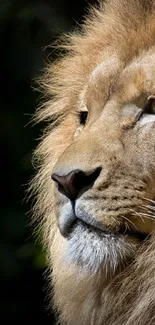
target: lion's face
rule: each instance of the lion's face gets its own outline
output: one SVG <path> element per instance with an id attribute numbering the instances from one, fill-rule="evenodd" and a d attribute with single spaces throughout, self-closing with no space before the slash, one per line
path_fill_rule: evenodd
<path id="1" fill-rule="evenodd" d="M 155 230 L 155 224 L 149 207 L 155 195 L 155 98 L 154 76 L 155 72 L 155 60 L 154 47 L 125 66 L 116 56 L 109 57 L 96 67 L 89 76 L 84 88 L 79 95 L 76 107 L 76 128 L 74 128 L 72 143 L 68 146 L 60 156 L 52 172 L 52 177 L 56 184 L 56 209 L 57 221 L 61 236 L 65 237 L 64 257 L 71 263 L 86 266 L 90 269 L 95 270 L 102 264 L 110 265 L 113 270 L 122 262 L 131 257 L 143 239 Z"/>

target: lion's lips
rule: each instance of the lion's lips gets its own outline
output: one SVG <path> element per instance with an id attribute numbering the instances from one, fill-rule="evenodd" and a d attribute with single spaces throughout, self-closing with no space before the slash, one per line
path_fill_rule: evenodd
<path id="1" fill-rule="evenodd" d="M 71 206 L 66 209 L 65 210 L 65 214 L 64 211 L 59 215 L 58 224 L 61 233 L 64 237 L 68 237 L 72 231 L 76 226 L 77 222 L 79 223 L 80 222 L 84 224 L 85 224 L 86 227 L 88 227 L 93 230 L 97 229 L 103 232 L 107 232 L 107 227 L 105 227 L 103 223 L 97 220 L 86 213 L 82 213 L 78 211 L 75 211 L 75 210 L 74 206 L 71 207 Z"/>
<path id="2" fill-rule="evenodd" d="M 72 229 L 76 228 L 76 225 L 80 223 L 81 223 L 83 227 L 91 232 L 96 233 L 99 235 L 104 236 L 111 235 L 112 237 L 121 235 L 128 237 L 136 238 L 140 241 L 145 240 L 148 235 L 140 232 L 130 230 L 123 225 L 119 227 L 116 228 L 108 227 L 102 224 L 102 227 L 100 222 L 96 222 L 96 224 L 93 224 L 93 225 L 82 220 L 78 218 L 77 219 L 72 227 Z"/>
<path id="3" fill-rule="evenodd" d="M 131 230 L 123 225 L 123 224 L 116 228 L 104 225 L 101 221 L 96 220 L 95 218 L 90 216 L 86 213 L 81 214 L 76 216 L 75 211 L 71 210 L 60 216 L 58 222 L 59 229 L 63 237 L 69 238 L 75 228 L 76 228 L 77 224 L 81 223 L 85 229 L 89 229 L 90 232 L 96 232 L 102 234 L 103 237 L 104 233 L 106 235 L 117 235 L 115 236 L 122 235 L 131 237 L 135 237 L 140 240 L 144 240 L 147 236 L 146 234 L 132 230 Z"/>

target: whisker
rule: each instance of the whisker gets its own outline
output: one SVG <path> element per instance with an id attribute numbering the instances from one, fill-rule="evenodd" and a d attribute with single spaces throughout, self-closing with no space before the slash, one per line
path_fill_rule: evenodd
<path id="1" fill-rule="evenodd" d="M 125 220 L 124 224 L 125 228 L 124 233 L 127 233 L 125 232 L 130 231 L 130 228 L 127 222 Z"/>
<path id="2" fill-rule="evenodd" d="M 142 214 L 142 217 L 141 215 L 141 213 L 139 213 L 135 211 L 135 215 L 134 213 L 133 216 L 137 216 L 145 218 L 146 219 L 150 220 L 155 221 L 155 218 L 151 216 L 153 215 L 148 216 L 150 215 L 148 214 Z M 144 219 L 143 222 L 145 222 Z"/>
<path id="3" fill-rule="evenodd" d="M 155 212 L 146 207 L 141 207 L 142 209 L 146 211 L 153 217 L 155 217 Z"/>
<path id="4" fill-rule="evenodd" d="M 134 225 L 134 223 L 126 217 L 124 216 L 120 216 L 128 222 L 126 223 L 130 223 L 135 229 L 136 227 L 137 232 L 138 231 L 138 227 L 137 229 L 136 225 Z"/>
<path id="5" fill-rule="evenodd" d="M 155 204 L 155 201 L 151 199 L 147 198 L 144 197 L 143 199 L 148 201 L 154 204 Z"/>
<path id="6" fill-rule="evenodd" d="M 142 206 L 143 209 L 151 210 L 155 212 L 155 206 L 148 205 L 146 206 Z"/>
<path id="7" fill-rule="evenodd" d="M 139 216 L 144 224 L 144 222 L 145 222 L 142 216 L 136 211 L 132 209 L 129 210 L 134 213 L 134 217 L 135 215 L 135 214 Z"/>
<path id="8" fill-rule="evenodd" d="M 153 214 L 147 213 L 139 212 L 141 216 L 145 216 L 152 217 L 153 219 Z M 155 217 L 154 218 L 155 220 Z"/>

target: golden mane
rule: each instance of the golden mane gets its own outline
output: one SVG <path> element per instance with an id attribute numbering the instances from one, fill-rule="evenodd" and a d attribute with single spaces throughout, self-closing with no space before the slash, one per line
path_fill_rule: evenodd
<path id="1" fill-rule="evenodd" d="M 48 66 L 44 76 L 39 81 L 46 99 L 45 103 L 36 111 L 36 122 L 47 121 L 47 125 L 40 144 L 33 155 L 37 166 L 37 173 L 30 186 L 30 190 L 36 199 L 34 206 L 35 221 L 39 222 L 39 229 L 43 229 L 44 243 L 48 258 L 48 265 L 51 270 L 54 260 L 57 267 L 53 274 L 53 282 L 57 289 L 54 295 L 56 302 L 56 309 L 61 311 L 61 305 L 66 306 L 60 317 L 63 324 L 78 325 L 147 325 L 155 324 L 155 238 L 153 234 L 150 237 L 138 252 L 134 260 L 122 273 L 117 275 L 101 293 L 102 280 L 99 273 L 93 277 L 84 275 L 83 279 L 77 280 L 73 271 L 67 268 L 62 271 L 60 262 L 58 258 L 60 247 L 56 245 L 57 237 L 57 226 L 54 208 L 55 204 L 54 185 L 51 181 L 51 171 L 58 158 L 71 143 L 76 126 L 76 107 L 79 95 L 88 81 L 90 74 L 109 54 L 118 56 L 124 66 L 155 44 L 155 1 L 139 0 L 108 0 L 101 1 L 98 8 L 91 8 L 80 30 L 63 37 L 59 49 L 65 51 L 53 65 Z M 71 282 L 73 287 L 70 293 L 70 300 L 74 299 L 74 291 L 85 300 L 83 319 L 78 320 L 78 315 L 80 308 L 80 300 L 72 307 L 61 296 L 62 286 L 65 291 Z M 76 322 L 70 322 L 69 318 L 70 314 L 75 314 Z M 64 272 L 68 273 L 64 284 Z M 99 296 L 96 300 L 96 305 L 94 305 L 94 297 Z M 51 257 L 51 246 L 54 248 Z"/>

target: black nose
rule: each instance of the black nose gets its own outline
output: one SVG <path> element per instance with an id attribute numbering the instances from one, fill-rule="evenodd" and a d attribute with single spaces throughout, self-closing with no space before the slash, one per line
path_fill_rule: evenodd
<path id="1" fill-rule="evenodd" d="M 85 191 L 89 189 L 95 181 L 99 175 L 101 171 L 101 169 L 103 168 L 99 167 L 89 173 L 84 172 L 81 170 L 74 170 L 72 171 L 68 174 L 64 176 L 61 176 L 55 173 L 51 174 L 53 175 L 51 176 L 54 181 L 58 183 L 58 190 L 63 194 L 69 198 L 71 200 L 76 200 L 77 197 L 80 191 Z"/>

